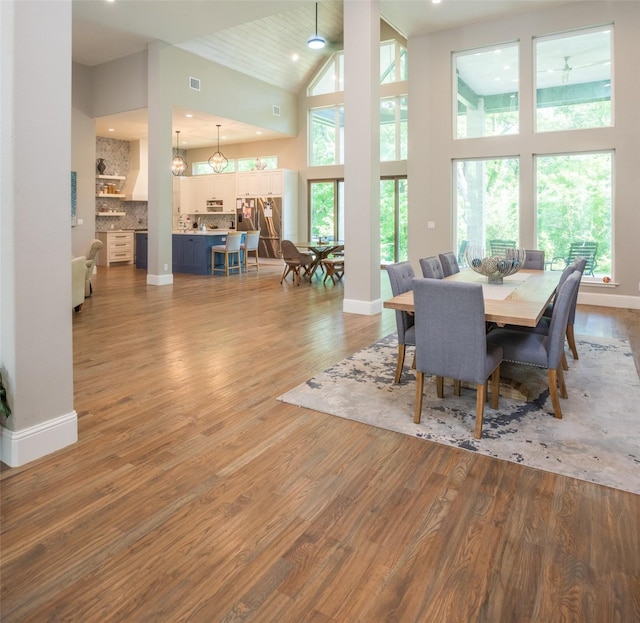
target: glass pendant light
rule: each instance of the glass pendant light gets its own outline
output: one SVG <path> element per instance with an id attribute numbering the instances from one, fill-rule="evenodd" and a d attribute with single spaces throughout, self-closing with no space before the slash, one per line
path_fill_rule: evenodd
<path id="1" fill-rule="evenodd" d="M 308 47 L 315 50 L 324 48 L 326 43 L 325 39 L 318 35 L 318 4 L 316 1 L 315 12 L 316 10 L 315 29 L 315 35 L 308 39 Z"/>
<path id="2" fill-rule="evenodd" d="M 219 139 L 220 141 L 219 133 L 220 135 L 219 129 L 221 125 L 217 123 L 218 132 L 217 147 L 217 151 L 209 158 L 208 162 L 215 173 L 221 173 L 228 165 L 228 161 L 226 157 L 220 152 Z"/>
<path id="3" fill-rule="evenodd" d="M 179 135 L 180 131 L 176 131 L 176 150 L 175 154 L 172 159 L 171 170 L 174 176 L 179 176 L 183 175 L 186 171 L 188 167 L 186 160 L 180 155 L 179 148 Z"/>

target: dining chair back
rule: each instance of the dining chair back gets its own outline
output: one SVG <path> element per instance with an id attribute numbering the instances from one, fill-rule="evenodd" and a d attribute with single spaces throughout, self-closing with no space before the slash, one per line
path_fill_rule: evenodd
<path id="1" fill-rule="evenodd" d="M 223 245 L 213 245 L 211 248 L 211 255 L 212 275 L 217 270 L 223 270 L 228 277 L 231 270 L 238 270 L 240 273 L 242 268 L 240 249 L 241 251 L 242 232 L 229 232 L 226 236 L 226 243 Z M 215 253 L 224 255 L 224 263 L 222 267 L 217 267 L 215 263 Z"/>
<path id="2" fill-rule="evenodd" d="M 541 250 L 526 250 L 526 256 L 524 264 L 522 268 L 526 269 L 537 270 L 544 270 L 545 266 L 545 252 Z M 514 252 L 507 251 L 506 259 L 511 259 L 510 254 Z"/>
<path id="3" fill-rule="evenodd" d="M 444 280 L 415 278 L 413 287 L 414 293 L 417 383 L 414 422 L 419 423 L 421 417 L 424 374 L 436 375 L 438 397 L 443 398 L 443 377 L 450 377 L 457 381 L 467 381 L 475 384 L 477 389 L 475 437 L 481 438 L 487 378 L 492 378 L 492 408 L 498 408 L 499 372 L 502 356 L 502 347 L 488 345 L 485 327 L 485 311 L 482 284 L 461 283 Z M 456 394 L 459 390 L 459 382 L 456 386 Z"/>
<path id="4" fill-rule="evenodd" d="M 405 356 L 406 345 L 415 345 L 415 339 L 414 316 L 404 311 L 397 310 L 395 311 L 398 342 L 398 355 L 394 383 L 399 383 L 402 374 Z M 390 281 L 393 296 L 397 296 L 413 289 L 413 280 L 415 276 L 411 263 L 406 261 L 387 265 L 386 268 Z"/>
<path id="5" fill-rule="evenodd" d="M 529 331 L 514 330 L 509 328 L 496 328 L 489 333 L 487 339 L 490 344 L 502 346 L 504 354 L 504 361 L 525 364 L 547 369 L 549 393 L 551 397 L 555 418 L 562 419 L 562 412 L 558 395 L 558 387 L 560 397 L 567 398 L 567 393 L 561 364 L 564 351 L 564 339 L 571 303 L 577 291 L 581 276 L 579 271 L 574 271 L 566 280 L 557 294 L 547 335 Z"/>
<path id="6" fill-rule="evenodd" d="M 449 276 L 460 271 L 459 265 L 456 256 L 454 252 L 447 252 L 438 256 L 441 264 L 443 273 L 445 277 Z"/>
<path id="7" fill-rule="evenodd" d="M 442 264 L 438 256 L 431 256 L 426 258 L 421 258 L 419 262 L 422 272 L 424 278 L 439 279 L 443 279 L 445 275 L 444 273 Z"/>
<path id="8" fill-rule="evenodd" d="M 245 271 L 248 272 L 249 266 L 255 267 L 257 272 L 259 272 L 259 264 L 258 251 L 260 235 L 260 230 L 251 230 L 246 232 L 245 233 L 245 240 L 241 244 L 242 258 Z M 250 253 L 254 254 L 253 258 L 251 257 Z"/>
<path id="9" fill-rule="evenodd" d="M 301 277 L 301 271 L 304 271 L 305 276 L 310 276 L 314 261 L 313 255 L 300 252 L 293 242 L 285 239 L 280 243 L 281 253 L 284 264 L 283 272 L 280 283 L 282 284 L 289 273 L 291 273 L 293 281 L 299 286 Z"/>

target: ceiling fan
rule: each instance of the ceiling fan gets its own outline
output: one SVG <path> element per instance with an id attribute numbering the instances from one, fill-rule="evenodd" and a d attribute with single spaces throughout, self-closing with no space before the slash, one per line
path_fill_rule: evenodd
<path id="1" fill-rule="evenodd" d="M 541 72 L 547 72 L 552 73 L 561 72 L 561 78 L 562 84 L 568 84 L 573 70 L 578 70 L 610 63 L 610 60 L 602 60 L 580 65 L 574 65 L 570 63 L 571 56 L 564 56 L 564 65 L 560 68 L 554 68 L 545 70 L 541 70 Z"/>

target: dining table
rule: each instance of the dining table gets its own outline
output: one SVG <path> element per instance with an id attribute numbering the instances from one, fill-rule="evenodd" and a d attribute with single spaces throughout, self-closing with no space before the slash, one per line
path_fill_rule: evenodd
<path id="1" fill-rule="evenodd" d="M 508 325 L 518 325 L 528 327 L 536 326 L 554 295 L 559 281 L 559 273 L 552 271 L 522 269 L 516 273 L 504 278 L 502 284 L 489 284 L 487 278 L 468 268 L 444 278 L 447 281 L 470 283 L 477 283 L 482 285 L 485 310 L 485 320 L 501 326 Z M 500 395 L 519 400 L 528 400 L 530 396 L 530 388 L 510 378 L 502 376 L 500 384 Z M 408 291 L 383 302 L 385 308 L 415 313 L 413 291 Z"/>
<path id="2" fill-rule="evenodd" d="M 316 271 L 324 259 L 325 259 L 339 248 L 344 247 L 344 241 L 330 241 L 312 240 L 310 241 L 294 242 L 294 245 L 298 248 L 303 249 L 307 249 L 313 252 L 314 256 L 314 260 L 311 267 L 310 274 L 310 279 L 312 279 Z"/>
<path id="3" fill-rule="evenodd" d="M 466 268 L 445 278 L 446 281 L 469 283 L 477 283 L 482 285 L 485 310 L 485 320 L 503 326 L 508 324 L 529 327 L 536 327 L 554 294 L 559 280 L 559 273 L 551 271 L 523 269 L 514 274 L 504 278 L 502 284 L 489 284 L 486 277 L 477 273 L 470 268 Z M 409 291 L 384 301 L 383 307 L 414 313 L 413 291 Z"/>

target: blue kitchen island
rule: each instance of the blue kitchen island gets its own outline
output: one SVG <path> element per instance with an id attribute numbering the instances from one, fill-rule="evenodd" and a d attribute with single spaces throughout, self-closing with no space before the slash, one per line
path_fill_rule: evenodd
<path id="1" fill-rule="evenodd" d="M 204 275 L 212 275 L 212 269 L 211 246 L 225 245 L 228 230 L 217 230 L 213 233 L 209 231 L 174 232 L 172 236 L 172 272 L 177 273 L 184 273 Z M 148 242 L 148 232 L 137 232 L 136 237 L 136 267 L 146 269 L 148 254 L 147 250 Z M 216 268 L 224 269 L 224 254 L 216 254 L 214 260 Z"/>

